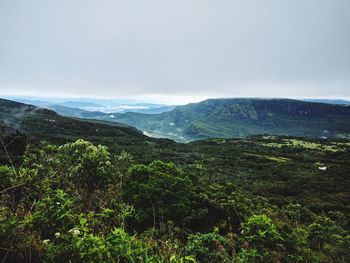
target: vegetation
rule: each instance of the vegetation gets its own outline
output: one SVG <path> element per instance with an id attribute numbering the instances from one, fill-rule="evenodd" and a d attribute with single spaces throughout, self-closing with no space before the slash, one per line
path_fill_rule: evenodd
<path id="1" fill-rule="evenodd" d="M 0 138 L 0 259 L 4 262 L 253 262 L 349 262 L 350 248 L 349 222 L 350 208 L 349 203 L 350 145 L 347 139 L 330 140 L 269 136 L 257 136 L 240 139 L 211 139 L 182 144 L 166 140 L 151 139 L 128 127 L 66 118 L 45 110 L 41 112 L 36 109 L 19 107 L 14 116 L 13 105 L 1 111 L 2 128 Z M 5 122 L 11 114 L 16 122 Z"/>
<path id="2" fill-rule="evenodd" d="M 53 105 L 48 107 L 64 116 L 84 119 L 81 125 L 89 120 L 110 126 L 115 123 L 114 127 L 131 130 L 129 125 L 138 128 L 150 136 L 160 138 L 169 138 L 181 142 L 186 142 L 200 139 L 215 138 L 240 138 L 253 135 L 270 134 L 285 136 L 294 136 L 310 138 L 349 138 L 350 132 L 350 106 L 301 101 L 286 99 L 210 99 L 202 102 L 174 107 L 170 106 L 161 113 L 157 113 L 157 109 L 147 112 L 105 113 L 96 111 L 91 112 L 76 108 L 67 107 L 62 105 Z M 36 107 L 0 99 L 0 122 L 4 112 L 10 108 L 9 113 L 16 109 L 14 116 L 22 116 L 23 110 L 32 118 L 25 118 L 25 123 L 29 121 L 33 122 L 34 112 L 46 115 L 45 121 L 59 128 L 55 123 L 65 122 L 68 126 L 71 119 L 63 118 L 59 116 L 53 117 L 53 112 L 48 110 L 40 110 Z M 43 125 L 37 122 L 38 127 Z"/>
<path id="3" fill-rule="evenodd" d="M 32 261 L 64 262 L 68 261 L 81 262 L 283 262 L 348 262 L 350 239 L 347 218 L 349 210 L 343 206 L 333 211 L 316 212 L 295 202 L 278 205 L 273 199 L 253 194 L 236 185 L 229 177 L 211 181 L 203 167 L 190 165 L 179 167 L 174 164 L 157 160 L 147 164 L 136 164 L 131 155 L 124 152 L 116 156 L 103 146 L 95 146 L 87 141 L 79 140 L 72 143 L 56 146 L 45 143 L 36 146 L 28 144 L 20 166 L 13 167 L 5 163 L 1 167 L 0 239 L 1 255 L 5 262 Z"/>
<path id="4" fill-rule="evenodd" d="M 222 138 L 243 137 L 260 134 L 268 134 L 298 136 L 313 138 L 327 137 L 332 138 L 340 138 L 349 137 L 350 131 L 349 121 L 350 119 L 350 106 L 325 104 L 285 99 L 207 99 L 209 100 L 177 107 L 172 111 L 159 114 L 151 115 L 136 113 L 117 114 L 112 121 L 116 121 L 128 124 L 150 133 L 157 134 L 162 137 L 167 137 L 179 141 L 188 141 L 211 138 Z"/>

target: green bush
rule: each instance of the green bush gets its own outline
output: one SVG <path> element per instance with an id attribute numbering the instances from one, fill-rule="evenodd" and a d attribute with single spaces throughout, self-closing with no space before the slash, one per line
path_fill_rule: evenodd
<path id="1" fill-rule="evenodd" d="M 183 163 L 189 163 L 194 160 L 194 164 L 180 166 L 160 161 L 154 161 L 149 164 L 135 164 L 132 156 L 124 152 L 113 156 L 106 147 L 94 145 L 82 140 L 60 146 L 44 143 L 28 146 L 21 166 L 0 165 L 0 259 L 4 262 L 94 262 L 240 262 L 350 262 L 350 242 L 347 205 L 341 202 L 346 195 L 346 187 L 341 184 L 335 185 L 345 191 L 329 202 L 326 196 L 322 204 L 315 203 L 316 210 L 288 200 L 300 198 L 287 196 L 282 198 L 283 191 L 266 192 L 266 189 L 281 189 L 282 182 L 271 182 L 281 171 L 287 174 L 279 176 L 292 183 L 290 189 L 305 184 L 308 179 L 314 181 L 319 172 L 314 166 L 315 159 L 302 160 L 299 172 L 310 171 L 311 175 L 301 176 L 289 173 L 289 161 L 271 165 L 272 160 L 254 161 L 262 157 L 246 158 L 241 152 L 262 151 L 262 147 L 251 141 L 243 143 L 236 141 L 225 143 L 220 140 L 187 144 L 180 147 L 198 147 L 198 153 L 180 153 Z M 333 161 L 334 156 L 343 158 L 334 165 L 327 176 L 334 170 L 337 176 L 346 172 L 337 169 L 347 162 L 347 153 L 333 155 L 320 155 L 312 158 L 330 158 L 325 163 Z M 290 158 L 303 158 L 303 151 L 298 151 L 299 156 L 289 149 L 284 149 Z M 214 146 L 219 142 L 225 158 L 218 158 Z M 322 198 L 306 191 L 301 200 Z M 317 211 L 329 205 L 338 209 L 324 213 Z M 266 156 L 273 155 L 275 150 L 265 146 Z M 261 169 L 259 173 L 249 174 L 248 169 Z M 179 161 L 178 156 L 168 153 L 167 157 Z M 324 188 L 323 183 L 318 190 L 320 195 Z M 213 155 L 209 158 L 206 151 Z M 295 194 L 294 190 L 286 194 Z M 265 194 L 260 196 L 255 193 Z"/>
<path id="2" fill-rule="evenodd" d="M 128 175 L 123 186 L 123 192 L 125 201 L 132 205 L 136 211 L 135 218 L 136 222 L 145 226 L 154 226 L 159 223 L 171 220 L 181 225 L 186 223 L 186 218 L 191 214 L 191 200 L 194 195 L 194 189 L 191 180 L 178 168 L 172 163 L 166 163 L 159 161 L 155 161 L 148 165 L 135 165 L 130 168 Z"/>
<path id="3" fill-rule="evenodd" d="M 188 255 L 196 256 L 194 257 L 201 262 L 231 262 L 232 259 L 228 250 L 228 243 L 225 237 L 222 236 L 214 232 L 209 233 L 198 233 L 189 235 L 185 250 Z"/>
<path id="4" fill-rule="evenodd" d="M 280 257 L 280 252 L 282 248 L 281 242 L 283 239 L 280 234 L 276 227 L 270 218 L 264 214 L 260 215 L 254 215 L 249 218 L 247 222 L 242 225 L 242 234 L 241 238 L 243 242 L 247 242 L 243 245 L 249 248 L 253 248 L 257 250 L 258 254 L 257 258 L 266 262 L 272 262 Z"/>
<path id="5" fill-rule="evenodd" d="M 48 190 L 42 198 L 36 203 L 35 208 L 32 214 L 27 219 L 32 228 L 40 232 L 42 238 L 46 239 L 52 237 L 54 233 L 59 232 L 65 229 L 73 227 L 75 222 L 77 219 L 77 214 L 76 207 L 78 206 L 75 201 L 71 198 L 61 189 L 55 190 Z"/>

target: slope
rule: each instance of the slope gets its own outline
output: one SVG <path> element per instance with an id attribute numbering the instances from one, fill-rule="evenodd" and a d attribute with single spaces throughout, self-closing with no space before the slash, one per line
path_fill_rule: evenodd
<path id="1" fill-rule="evenodd" d="M 74 141 L 81 138 L 99 144 L 108 145 L 113 152 L 119 152 L 127 148 L 128 151 L 138 156 L 144 155 L 143 149 L 150 147 L 158 147 L 164 143 L 173 143 L 168 140 L 160 140 L 149 138 L 136 129 L 124 124 L 105 122 L 97 120 L 84 120 L 64 117 L 51 110 L 41 108 L 31 105 L 25 104 L 3 99 L 0 99 L 0 126 L 7 127 L 18 131 L 26 135 L 28 141 L 37 142 L 41 140 L 53 143 L 58 144 Z"/>
<path id="2" fill-rule="evenodd" d="M 264 134 L 295 136 L 314 138 L 326 137 L 335 138 L 344 138 L 349 137 L 350 131 L 350 106 L 344 106 L 285 99 L 210 99 L 205 101 L 176 107 L 173 111 L 155 115 L 149 115 L 133 113 L 119 114 L 114 120 L 134 126 L 141 130 L 175 139 L 179 141 L 186 141 L 209 138 L 221 137 L 225 138 L 242 137 L 251 135 Z"/>

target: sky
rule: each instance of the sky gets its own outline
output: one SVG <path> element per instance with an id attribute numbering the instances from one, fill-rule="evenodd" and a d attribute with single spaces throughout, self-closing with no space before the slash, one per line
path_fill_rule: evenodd
<path id="1" fill-rule="evenodd" d="M 0 0 L 0 95 L 18 95 L 56 97 L 127 98 L 180 104 L 212 97 L 233 97 L 350 98 L 350 0 L 342 0 L 168 0 L 61 0 L 57 1 L 37 0 Z"/>

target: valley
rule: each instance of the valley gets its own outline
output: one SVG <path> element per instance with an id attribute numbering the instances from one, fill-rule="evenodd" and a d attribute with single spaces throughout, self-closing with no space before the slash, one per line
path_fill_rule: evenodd
<path id="1" fill-rule="evenodd" d="M 148 252 L 163 261 L 168 261 L 171 256 L 161 246 L 161 242 L 178 242 L 179 251 L 173 252 L 179 263 L 185 257 L 201 261 L 204 256 L 190 249 L 191 239 L 208 235 L 218 235 L 228 254 L 234 248 L 242 258 L 246 253 L 242 248 L 246 239 L 245 234 L 234 234 L 237 245 L 233 248 L 228 245 L 230 235 L 245 228 L 252 218 L 261 216 L 273 220 L 274 226 L 284 238 L 274 240 L 283 250 L 268 247 L 259 242 L 258 253 L 263 260 L 268 259 L 271 251 L 283 259 L 298 257 L 308 260 L 312 257 L 323 257 L 326 261 L 336 259 L 338 253 L 345 257 L 347 250 L 330 238 L 323 246 L 326 252 L 320 252 L 313 247 L 312 227 L 316 224 L 331 224 L 331 228 L 344 243 L 348 234 L 348 224 L 350 188 L 350 140 L 337 135 L 331 138 L 306 138 L 283 135 L 253 135 L 240 138 L 211 138 L 184 143 L 177 143 L 171 140 L 152 138 L 129 125 L 101 120 L 69 118 L 59 115 L 53 111 L 7 100 L 0 100 L 0 124 L 1 130 L 0 171 L 3 175 L 1 193 L 3 198 L 1 203 L 2 207 L 17 205 L 14 214 L 8 210 L 0 211 L 2 225 L 9 228 L 8 216 L 15 216 L 18 224 L 15 229 L 7 228 L 0 231 L 0 244 L 5 248 L 9 238 L 13 237 L 12 231 L 24 233 L 28 230 L 30 239 L 53 239 L 52 244 L 55 248 L 61 244 L 75 247 L 87 237 L 70 240 L 63 232 L 73 228 L 87 235 L 103 239 L 102 234 L 73 222 L 86 221 L 92 226 L 100 223 L 105 227 L 118 227 L 122 222 L 113 220 L 103 223 L 105 219 L 98 214 L 105 205 L 119 213 L 124 213 L 120 205 L 130 205 L 136 210 L 124 219 L 127 226 L 118 230 L 136 234 L 138 243 L 142 241 Z M 71 208 L 78 211 L 70 216 L 60 215 L 73 223 L 51 219 L 54 225 L 48 223 L 49 229 L 27 223 L 37 224 L 44 215 L 40 205 L 48 195 L 55 199 L 57 192 L 51 190 L 43 194 L 36 186 L 45 184 L 81 204 Z M 47 255 L 44 248 L 34 246 L 27 240 L 17 238 L 11 250 L 10 258 L 27 257 L 28 248 L 34 257 L 39 259 Z M 34 215 L 40 216 L 36 220 L 26 208 L 30 192 L 35 194 L 38 205 L 34 205 Z M 167 180 L 186 180 L 189 188 L 184 187 L 172 189 Z M 301 229 L 306 232 L 311 243 L 297 245 L 302 236 L 297 232 Z M 175 230 L 161 230 L 174 224 L 185 237 L 171 237 Z M 73 257 L 59 249 L 50 255 L 56 260 L 60 257 Z M 145 184 L 138 181 L 145 175 L 154 173 L 158 175 Z M 144 234 L 153 227 L 157 240 L 145 239 Z M 137 187 L 145 187 L 154 194 L 142 197 L 143 191 Z M 331 111 L 335 114 L 347 116 L 347 110 L 341 111 L 337 108 Z M 85 209 L 89 210 L 95 221 L 85 218 Z M 93 191 L 86 185 L 90 179 L 84 176 L 92 176 Z M 10 165 L 14 165 L 19 177 L 12 175 Z M 152 217 L 152 204 L 148 201 L 158 202 Z M 64 239 L 52 237 L 56 233 L 63 233 Z M 294 222 L 295 208 L 301 218 Z M 25 251 L 21 248 L 25 242 L 29 242 Z M 97 252 L 109 258 L 108 254 L 103 254 L 99 246 Z M 44 231 L 39 236 L 30 231 Z M 216 257 L 231 258 L 226 253 Z M 296 110 L 298 116 L 305 108 Z M 76 175 L 74 169 L 83 169 Z M 140 171 L 140 177 L 131 177 Z M 191 202 L 186 201 L 183 197 L 191 198 Z M 94 158 L 106 158 L 96 162 Z M 212 248 L 211 252 L 216 253 L 217 248 Z M 120 188 L 121 179 L 125 187 Z M 198 211 L 193 214 L 185 210 Z M 336 249 L 340 251 L 336 253 L 329 249 Z M 255 116 L 249 112 L 250 119 Z M 175 195 L 180 191 L 182 197 Z"/>

